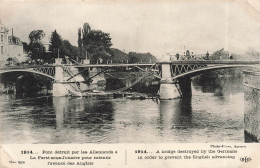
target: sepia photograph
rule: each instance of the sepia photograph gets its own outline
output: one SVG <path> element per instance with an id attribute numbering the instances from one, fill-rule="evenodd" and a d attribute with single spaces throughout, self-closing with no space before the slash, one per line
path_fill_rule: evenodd
<path id="1" fill-rule="evenodd" d="M 62 0 L 58 1 L 8 1 L 2 0 L 0 6 L 0 144 L 81 144 L 166 143 L 254 143 L 260 141 L 260 22 L 260 1 L 251 1 L 142 1 L 91 1 L 87 0 L 77 1 Z"/>

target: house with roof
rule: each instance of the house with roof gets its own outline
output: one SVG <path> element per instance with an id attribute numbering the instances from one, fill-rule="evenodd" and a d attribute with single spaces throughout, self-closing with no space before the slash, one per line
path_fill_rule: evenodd
<path id="1" fill-rule="evenodd" d="M 24 53 L 23 45 L 19 37 L 14 36 L 13 32 L 13 28 L 10 35 L 8 28 L 2 23 L 1 18 L 0 20 L 0 60 L 1 62 L 6 61 L 12 59 L 18 62 L 25 62 L 28 58 L 27 54 Z"/>

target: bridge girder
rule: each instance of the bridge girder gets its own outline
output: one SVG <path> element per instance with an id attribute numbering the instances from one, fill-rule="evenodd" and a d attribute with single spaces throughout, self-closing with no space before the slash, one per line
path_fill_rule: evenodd
<path id="1" fill-rule="evenodd" d="M 54 78 L 55 72 L 55 68 L 53 67 L 44 67 L 40 68 L 36 68 L 20 69 L 14 69 L 0 70 L 0 74 L 14 72 L 26 72 L 38 74 L 44 76 L 45 76 L 54 80 L 55 80 L 55 76 Z"/>
<path id="2" fill-rule="evenodd" d="M 161 73 L 161 64 L 171 64 L 171 70 L 172 80 L 174 80 L 186 76 L 193 76 L 197 75 L 206 71 L 210 71 L 218 69 L 232 68 L 239 67 L 245 67 L 260 68 L 259 64 L 260 62 L 253 62 L 245 61 L 247 62 L 229 61 L 224 61 L 226 62 L 220 61 L 215 62 L 205 61 L 176 61 L 174 62 L 159 62 L 155 64 L 147 63 L 149 64 L 117 64 L 109 65 L 111 64 L 87 65 L 78 65 L 74 66 L 70 65 L 64 65 L 63 68 L 67 72 L 70 66 L 80 68 L 80 67 L 91 68 L 95 68 L 93 67 L 100 68 L 109 69 L 108 72 L 114 69 L 121 68 L 125 68 L 129 70 L 135 68 L 145 73 L 149 70 L 151 75 L 161 80 L 162 71 Z M 55 80 L 55 66 L 36 66 L 34 67 L 22 68 L 24 67 L 16 68 L 0 69 L 0 74 L 4 73 L 13 72 L 27 72 L 34 73 L 48 77 Z M 69 81 L 79 74 L 69 74 Z"/>
<path id="3" fill-rule="evenodd" d="M 206 71 L 211 71 L 221 69 L 233 68 L 242 67 L 259 68 L 260 68 L 260 65 L 251 65 L 247 64 L 243 65 L 227 64 L 229 65 L 202 65 L 200 66 L 196 65 L 192 65 L 192 66 L 189 70 L 188 66 L 184 71 L 182 71 L 184 68 L 180 70 L 179 68 L 178 71 L 176 67 L 173 67 L 177 65 L 172 65 L 172 80 L 175 80 L 182 77 L 186 76 L 190 76 L 192 77 L 202 73 Z M 178 73 L 174 72 L 174 70 L 177 70 Z"/>

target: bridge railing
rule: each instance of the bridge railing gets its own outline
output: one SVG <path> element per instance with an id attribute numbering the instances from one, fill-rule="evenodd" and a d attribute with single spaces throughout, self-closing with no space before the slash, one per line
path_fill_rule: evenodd
<path id="1" fill-rule="evenodd" d="M 169 64 L 167 63 L 176 64 L 260 64 L 260 61 L 244 61 L 240 60 L 242 61 L 236 60 L 205 60 L 201 61 L 195 60 L 180 60 L 176 61 L 162 62 L 159 62 L 159 64 Z"/>

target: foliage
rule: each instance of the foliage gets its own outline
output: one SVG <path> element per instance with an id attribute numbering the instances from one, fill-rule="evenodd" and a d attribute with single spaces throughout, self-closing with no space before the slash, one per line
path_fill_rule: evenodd
<path id="1" fill-rule="evenodd" d="M 112 58 L 110 58 L 112 53 L 110 48 L 112 45 L 110 35 L 99 30 L 90 30 L 84 37 L 84 32 L 83 35 L 83 45 L 85 50 L 87 51 L 89 59 L 90 59 L 91 63 L 95 63 L 99 60 L 102 60 L 103 63 L 110 60 Z"/>
<path id="2" fill-rule="evenodd" d="M 90 59 L 90 54 L 85 52 L 88 50 L 87 49 L 86 47 L 88 44 L 87 45 L 88 34 L 90 33 L 91 29 L 90 25 L 88 23 L 84 23 L 83 25 L 82 34 L 82 57 L 83 59 L 87 58 Z"/>
<path id="3" fill-rule="evenodd" d="M 79 51 L 77 47 L 73 46 L 68 40 L 63 40 L 62 47 L 62 54 L 66 55 L 64 56 L 69 56 L 71 58 L 75 60 L 77 60 L 77 56 L 79 55 Z"/>
<path id="4" fill-rule="evenodd" d="M 29 34 L 29 36 L 30 42 L 28 46 L 29 56 L 32 60 L 35 60 L 44 58 L 45 50 L 45 49 L 42 43 L 41 42 L 42 39 L 45 35 L 43 31 L 41 30 L 35 30 L 33 31 Z"/>
<path id="5" fill-rule="evenodd" d="M 62 39 L 60 35 L 58 34 L 56 30 L 54 30 L 54 33 L 53 31 L 51 36 L 49 50 L 50 51 L 52 58 L 57 58 L 58 56 L 59 53 L 59 57 L 64 57 L 64 53 L 62 51 Z"/>
<path id="6" fill-rule="evenodd" d="M 128 54 L 125 53 L 118 49 L 114 48 L 111 49 L 113 57 L 112 58 L 112 62 L 115 63 L 126 63 L 129 58 L 128 59 Z"/>
<path id="7" fill-rule="evenodd" d="M 58 57 L 58 53 L 60 58 L 64 58 L 65 56 L 69 56 L 71 58 L 75 60 L 77 60 L 78 52 L 78 48 L 74 46 L 67 40 L 63 40 L 61 36 L 58 34 L 56 30 L 55 29 L 52 33 L 50 41 L 50 45 L 49 49 L 52 59 Z"/>
<path id="8" fill-rule="evenodd" d="M 212 54 L 210 59 L 214 60 L 219 59 L 229 59 L 229 52 L 224 50 L 224 48 L 221 49 L 216 51 Z"/>
<path id="9" fill-rule="evenodd" d="M 78 46 L 79 52 L 79 56 L 82 60 L 83 56 L 83 50 L 82 41 L 81 32 L 81 28 L 79 28 L 78 31 Z"/>
<path id="10" fill-rule="evenodd" d="M 207 50 L 207 53 L 205 55 L 205 59 L 208 60 L 209 58 L 209 54 Z"/>
<path id="11" fill-rule="evenodd" d="M 29 35 L 30 43 L 41 43 L 42 38 L 45 36 L 45 32 L 44 34 L 43 30 L 33 30 Z"/>
<path id="12" fill-rule="evenodd" d="M 8 73 L 1 75 L 3 82 L 4 80 L 5 85 L 11 85 L 14 83 L 16 83 L 16 87 L 17 93 L 25 93 L 31 95 L 32 95 L 43 89 L 41 88 L 46 88 L 50 90 L 52 86 L 52 79 L 49 78 L 44 76 L 32 73 L 24 72 L 18 72 L 14 73 L 11 73 L 11 75 Z"/>
<path id="13" fill-rule="evenodd" d="M 85 40 L 86 39 L 88 34 L 90 33 L 91 29 L 90 25 L 88 23 L 84 23 L 83 25 L 82 34 L 82 39 Z"/>
<path id="14" fill-rule="evenodd" d="M 22 42 L 23 46 L 23 50 L 27 53 L 29 52 L 29 47 L 27 43 L 26 42 Z"/>
<path id="15" fill-rule="evenodd" d="M 20 78 L 18 78 L 16 82 L 17 84 L 17 92 L 32 94 L 33 94 L 41 90 L 42 90 L 43 87 L 47 87 L 49 90 L 51 87 L 52 81 L 51 79 L 41 75 L 30 73 L 25 73 L 21 75 Z"/>
<path id="16" fill-rule="evenodd" d="M 127 63 L 128 60 L 128 63 L 145 63 L 156 62 L 156 57 L 149 53 L 142 53 L 130 52 L 127 54 L 117 49 L 114 49 L 113 47 L 112 52 L 113 56 L 112 59 L 113 63 Z"/>
<path id="17" fill-rule="evenodd" d="M 100 30 L 92 30 L 89 24 L 84 22 L 82 30 L 80 27 L 78 30 L 78 47 L 80 58 L 80 59 L 84 59 L 86 58 L 90 59 L 91 64 L 92 63 L 98 63 L 96 62 L 102 63 L 106 63 L 107 61 L 111 61 L 112 52 L 111 51 L 110 47 L 112 46 L 111 39 L 109 33 L 105 33 Z"/>
<path id="18" fill-rule="evenodd" d="M 154 56 L 148 52 L 149 53 L 142 53 L 130 52 L 128 53 L 129 63 L 141 63 L 139 62 L 145 63 L 156 62 L 156 60 L 157 60 L 155 56 Z"/>

